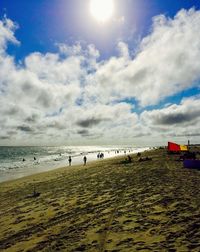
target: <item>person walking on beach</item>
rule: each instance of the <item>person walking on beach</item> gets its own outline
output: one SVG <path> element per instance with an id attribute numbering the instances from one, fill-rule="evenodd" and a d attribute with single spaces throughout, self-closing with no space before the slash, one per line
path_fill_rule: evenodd
<path id="1" fill-rule="evenodd" d="M 69 163 L 69 166 L 71 166 L 72 159 L 70 155 L 68 159 Z"/>
<path id="2" fill-rule="evenodd" d="M 83 162 L 84 160 L 84 165 L 86 165 L 87 159 L 86 155 L 85 157 L 84 155 Z"/>

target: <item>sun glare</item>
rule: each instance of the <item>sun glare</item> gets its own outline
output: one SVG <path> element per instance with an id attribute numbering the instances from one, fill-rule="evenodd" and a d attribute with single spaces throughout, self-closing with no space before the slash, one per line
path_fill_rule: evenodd
<path id="1" fill-rule="evenodd" d="M 90 11 L 92 15 L 97 21 L 101 22 L 105 22 L 109 20 L 112 17 L 114 9 L 114 5 L 113 0 L 91 0 L 90 3 Z"/>

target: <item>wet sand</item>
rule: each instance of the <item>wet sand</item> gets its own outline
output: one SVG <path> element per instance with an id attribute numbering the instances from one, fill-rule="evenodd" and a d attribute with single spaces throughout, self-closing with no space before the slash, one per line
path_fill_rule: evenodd
<path id="1" fill-rule="evenodd" d="M 68 161 L 69 156 L 65 154 L 66 155 L 59 155 L 53 160 L 46 162 L 46 163 L 40 160 L 40 158 L 35 161 L 34 162 L 31 158 L 31 162 L 30 159 L 25 162 L 21 162 L 21 166 L 23 164 L 21 167 L 19 163 L 17 168 L 13 168 L 9 167 L 10 168 L 3 170 L 5 171 L 0 170 L 0 183 L 6 181 L 17 179 L 35 174 L 49 171 L 54 170 L 61 167 L 68 166 L 69 162 Z M 108 158 L 115 157 L 123 155 L 124 151 L 126 151 L 126 153 L 133 154 L 133 153 L 142 152 L 149 149 L 148 147 L 133 148 L 133 149 L 126 147 L 128 148 L 123 147 L 125 149 L 121 148 L 115 149 L 120 152 L 116 154 L 115 150 L 105 150 L 104 148 L 104 158 Z M 72 154 L 72 166 L 77 165 L 79 165 L 83 164 L 83 157 L 86 155 L 89 162 L 98 160 L 97 159 L 97 154 L 100 152 L 96 151 L 91 151 L 93 152 L 83 152 L 74 156 Z"/>
<path id="2" fill-rule="evenodd" d="M 153 161 L 138 162 L 136 155 L 132 155 L 133 163 L 124 162 L 124 157 L 109 159 L 91 163 L 86 166 L 77 166 L 70 169 L 63 168 L 48 172 L 34 175 L 17 180 L 0 184 L 0 250 L 5 251 L 113 251 L 172 251 L 200 251 L 200 171 L 183 168 L 182 162 L 175 161 L 176 157 L 167 155 L 165 150 L 155 150 L 141 154 L 151 157 Z M 39 197 L 26 197 L 33 192 L 34 187 L 41 193 Z"/>

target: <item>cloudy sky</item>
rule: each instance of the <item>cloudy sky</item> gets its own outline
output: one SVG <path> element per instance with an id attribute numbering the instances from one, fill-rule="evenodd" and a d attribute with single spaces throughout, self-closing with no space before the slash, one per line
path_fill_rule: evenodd
<path id="1" fill-rule="evenodd" d="M 186 144 L 188 139 L 193 143 L 200 143 L 200 1 L 188 0 L 55 0 L 1 0 L 0 7 L 0 145 L 53 145 L 126 144 L 140 146 L 166 145 L 168 140 Z"/>

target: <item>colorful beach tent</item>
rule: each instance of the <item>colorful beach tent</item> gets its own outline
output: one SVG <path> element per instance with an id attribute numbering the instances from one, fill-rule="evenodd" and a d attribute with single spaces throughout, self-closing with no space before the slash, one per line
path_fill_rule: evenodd
<path id="1" fill-rule="evenodd" d="M 177 144 L 172 142 L 168 142 L 168 151 L 178 152 L 181 151 L 188 151 L 188 146 L 182 145 Z"/>

